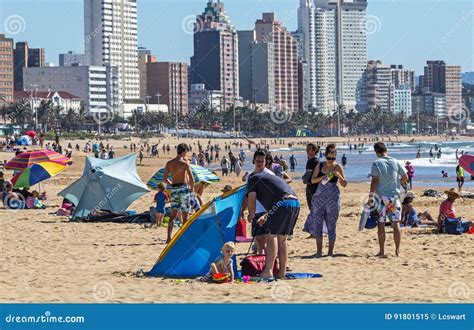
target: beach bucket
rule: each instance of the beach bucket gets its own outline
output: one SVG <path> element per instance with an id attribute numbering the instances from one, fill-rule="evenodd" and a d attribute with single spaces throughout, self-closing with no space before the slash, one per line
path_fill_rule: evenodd
<path id="1" fill-rule="evenodd" d="M 220 273 L 218 274 L 213 274 L 212 276 L 213 282 L 219 284 L 228 283 L 229 279 L 229 274 L 225 273 Z"/>

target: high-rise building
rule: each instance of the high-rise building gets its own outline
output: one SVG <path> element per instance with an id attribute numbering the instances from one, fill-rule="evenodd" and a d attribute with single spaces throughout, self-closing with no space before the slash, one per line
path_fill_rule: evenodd
<path id="1" fill-rule="evenodd" d="M 137 100 L 140 96 L 137 45 L 137 15 L 136 0 L 84 0 L 85 52 L 87 65 L 96 66 L 102 66 L 109 64 L 118 68 L 119 101 L 130 100 Z"/>
<path id="2" fill-rule="evenodd" d="M 27 42 L 18 42 L 15 44 L 14 57 L 14 87 L 15 91 L 21 91 L 25 90 L 29 88 L 29 86 L 24 86 L 23 81 L 23 68 L 30 67 L 43 67 L 46 65 L 45 60 L 45 53 L 44 48 L 30 48 Z"/>
<path id="3" fill-rule="evenodd" d="M 202 15 L 197 15 L 194 34 L 194 54 L 191 59 L 190 80 L 192 84 L 204 84 L 207 91 L 220 91 L 223 99 L 222 104 L 226 107 L 232 106 L 239 98 L 239 79 L 238 56 L 238 39 L 237 32 L 232 24 L 228 15 L 224 9 L 224 4 L 219 1 L 210 0 L 207 4 Z"/>
<path id="4" fill-rule="evenodd" d="M 63 53 L 59 54 L 59 66 L 79 66 L 86 65 L 86 61 L 85 54 L 79 54 L 72 51 L 68 51 L 67 53 Z"/>
<path id="5" fill-rule="evenodd" d="M 310 95 L 311 95 L 309 90 L 310 86 L 309 80 L 310 78 L 308 62 L 306 60 L 304 56 L 305 55 L 304 40 L 304 35 L 298 31 L 296 31 L 291 33 L 296 40 L 298 47 L 298 87 L 299 109 L 304 110 L 311 111 L 310 102 L 311 104 Z"/>
<path id="6" fill-rule="evenodd" d="M 248 101 L 253 104 L 267 104 L 268 109 L 276 109 L 275 98 L 275 87 L 274 46 L 274 42 L 268 42 L 258 43 L 256 39 L 256 30 L 238 32 L 239 40 L 239 67 L 240 95 L 243 99 Z"/>
<path id="7" fill-rule="evenodd" d="M 336 103 L 340 106 L 344 106 L 347 110 L 353 109 L 362 110 L 366 109 L 363 75 L 367 66 L 366 17 L 367 0 L 300 0 L 300 5 L 298 13 L 298 33 L 302 35 L 304 53 L 303 57 L 308 66 L 307 72 L 309 85 L 307 98 L 311 108 L 318 112 L 329 113 L 333 111 Z"/>
<path id="8" fill-rule="evenodd" d="M 28 67 L 42 67 L 46 66 L 45 56 L 45 52 L 44 48 L 31 48 L 29 49 L 28 58 Z"/>
<path id="9" fill-rule="evenodd" d="M 23 77 L 23 68 L 28 66 L 28 56 L 29 48 L 27 42 L 18 42 L 15 44 L 14 55 L 14 91 L 20 91 L 24 90 Z"/>
<path id="10" fill-rule="evenodd" d="M 298 47 L 296 39 L 292 35 L 282 24 L 275 19 L 275 13 L 263 13 L 262 18 L 257 20 L 255 24 L 256 38 L 257 44 L 273 44 L 273 71 L 269 74 L 273 74 L 274 84 L 274 101 L 276 110 L 296 111 L 299 109 L 298 98 Z"/>
<path id="11" fill-rule="evenodd" d="M 406 117 L 410 117 L 412 114 L 412 97 L 411 86 L 408 84 L 404 84 L 394 89 L 393 95 L 393 113 L 404 114 Z"/>
<path id="12" fill-rule="evenodd" d="M 138 63 L 140 82 L 140 98 L 142 99 L 147 96 L 148 96 L 147 91 L 147 63 L 153 63 L 157 62 L 157 60 L 156 56 L 152 55 L 150 50 L 146 48 L 142 47 L 138 47 Z"/>
<path id="13" fill-rule="evenodd" d="M 424 112 L 429 114 L 434 115 L 440 118 L 446 118 L 446 99 L 445 94 L 437 93 L 425 92 L 427 93 L 417 93 L 412 95 L 412 113 L 415 114 Z"/>
<path id="14" fill-rule="evenodd" d="M 427 64 L 424 69 L 423 82 L 423 86 L 425 91 L 429 92 L 438 93 L 444 93 L 444 89 L 442 87 L 444 83 L 443 82 L 444 78 L 443 69 L 446 65 L 445 61 L 438 60 L 434 61 L 427 61 Z"/>
<path id="15" fill-rule="evenodd" d="M 425 65 L 423 82 L 424 90 L 428 92 L 445 94 L 445 103 L 447 115 L 457 119 L 458 113 L 462 112 L 462 87 L 461 66 L 450 66 L 440 59 L 435 61 L 427 61 L 426 67 Z"/>
<path id="16" fill-rule="evenodd" d="M 82 66 L 60 67 L 24 68 L 24 84 L 30 86 L 35 86 L 35 90 L 42 91 L 65 91 L 81 98 L 87 113 L 110 112 L 116 112 L 118 108 L 118 68 L 108 65 L 106 66 Z"/>
<path id="17" fill-rule="evenodd" d="M 404 85 L 408 84 L 410 86 L 410 90 L 414 93 L 416 89 L 415 76 L 415 71 L 413 70 L 404 69 L 402 65 L 391 65 L 392 81 L 392 85 L 397 89 Z"/>
<path id="18" fill-rule="evenodd" d="M 14 42 L 12 38 L 6 38 L 4 34 L 0 34 L 0 103 L 13 102 L 14 96 L 14 69 L 13 46 L 13 42 Z"/>
<path id="19" fill-rule="evenodd" d="M 385 65 L 380 61 L 369 61 L 367 67 L 364 79 L 366 84 L 366 100 L 368 108 L 371 109 L 378 107 L 385 113 L 390 112 L 392 107 L 391 105 L 392 101 L 393 91 L 391 69 L 390 65 Z"/>
<path id="20" fill-rule="evenodd" d="M 459 114 L 463 111 L 462 104 L 462 81 L 461 66 L 446 66 L 444 70 L 444 89 L 446 97 L 446 107 L 448 116 L 452 118 L 460 118 L 463 116 Z"/>
<path id="21" fill-rule="evenodd" d="M 151 103 L 159 103 L 168 105 L 168 109 L 171 114 L 178 114 L 180 115 L 187 114 L 189 110 L 188 103 L 188 64 L 177 62 L 151 62 L 147 64 L 147 95 L 151 97 Z"/>
<path id="22" fill-rule="evenodd" d="M 434 110 L 434 115 L 439 118 L 445 118 L 448 116 L 446 100 L 446 95 L 444 94 L 437 93 L 433 93 Z"/>

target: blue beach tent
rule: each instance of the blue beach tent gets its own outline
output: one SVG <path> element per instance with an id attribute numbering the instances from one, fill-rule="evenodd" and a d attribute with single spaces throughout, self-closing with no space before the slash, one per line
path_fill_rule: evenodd
<path id="1" fill-rule="evenodd" d="M 216 260 L 221 254 L 221 250 L 224 243 L 228 241 L 235 241 L 236 231 L 236 226 L 239 218 L 240 212 L 246 191 L 246 186 L 242 186 L 220 196 L 212 200 L 205 205 L 189 219 L 187 223 L 179 230 L 163 251 L 155 265 L 147 274 L 150 276 L 159 276 L 188 278 L 202 276 L 206 275 L 209 270 L 210 264 Z"/>

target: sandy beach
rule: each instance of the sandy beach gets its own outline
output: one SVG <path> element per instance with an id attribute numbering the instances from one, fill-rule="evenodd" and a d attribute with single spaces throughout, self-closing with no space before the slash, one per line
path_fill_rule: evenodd
<path id="1" fill-rule="evenodd" d="M 474 235 L 436 235 L 432 229 L 403 229 L 401 257 L 395 258 L 392 231 L 388 228 L 386 250 L 388 257 L 384 259 L 374 257 L 378 247 L 376 229 L 358 232 L 359 212 L 369 185 L 362 183 L 350 183 L 346 189 L 342 189 L 342 207 L 337 230 L 336 252 L 339 257 L 315 259 L 310 257 L 315 253 L 315 241 L 302 231 L 308 213 L 302 180 L 297 179 L 292 183 L 302 203 L 302 210 L 289 249 L 291 267 L 294 272 L 309 272 L 322 274 L 322 278 L 250 284 L 214 285 L 170 279 L 139 277 L 136 273 L 141 269 L 148 272 L 165 246 L 166 228 L 150 228 L 137 224 L 91 223 L 72 223 L 66 218 L 53 215 L 62 200 L 56 194 L 81 176 L 85 156 L 84 152 L 73 152 L 73 164 L 64 172 L 44 183 L 49 196 L 48 208 L 44 210 L 8 210 L 0 206 L 0 302 L 154 302 L 158 303 L 171 302 L 213 303 L 230 302 L 348 302 L 474 302 Z M 171 155 L 163 155 L 160 144 L 160 155 L 158 159 L 145 158 L 138 172 L 144 183 L 175 154 L 174 147 L 179 140 L 168 138 L 161 143 L 171 144 Z M 414 188 L 417 195 L 415 206 L 418 212 L 428 211 L 436 217 L 442 198 L 421 197 L 422 188 Z M 204 192 L 204 201 L 217 195 L 224 185 L 239 186 L 242 182 L 233 173 Z M 460 215 L 473 221 L 473 200 L 461 199 L 456 202 L 456 211 Z M 150 192 L 129 207 L 140 212 L 148 210 L 152 203 L 154 193 Z M 123 147 L 131 141 L 108 141 L 115 146 L 117 157 L 128 153 Z M 249 247 L 249 243 L 237 244 L 237 258 L 241 259 Z M 316 141 L 347 142 L 347 139 L 327 138 Z M 0 160 L 13 158 L 13 153 L 0 153 Z M 311 140 L 310 138 L 285 139 L 285 143 Z M 415 137 L 421 141 L 434 141 L 440 137 Z M 179 142 L 197 143 L 197 139 L 180 139 Z M 402 137 L 399 141 L 410 141 L 414 137 Z M 207 145 L 207 139 L 199 139 L 203 145 Z M 296 178 L 302 173 L 289 173 Z M 77 142 L 83 147 L 86 141 L 82 140 Z M 216 140 L 222 147 L 225 140 Z M 10 178 L 11 172 L 6 172 L 6 179 Z M 67 146 L 68 141 L 61 144 Z"/>

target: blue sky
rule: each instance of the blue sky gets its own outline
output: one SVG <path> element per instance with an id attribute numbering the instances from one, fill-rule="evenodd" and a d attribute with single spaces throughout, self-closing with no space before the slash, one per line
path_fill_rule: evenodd
<path id="1" fill-rule="evenodd" d="M 420 74 L 427 59 L 445 59 L 448 64 L 462 65 L 464 72 L 474 70 L 474 0 L 369 0 L 368 17 L 371 23 L 368 44 L 369 59 L 379 59 L 388 64 L 402 64 Z M 58 53 L 73 50 L 83 53 L 83 0 L 0 0 L 0 34 L 10 30 L 13 34 L 6 34 L 18 41 L 28 41 L 31 47 L 44 47 L 46 51 L 47 61 L 58 64 Z M 192 16 L 202 12 L 208 0 L 138 0 L 138 21 L 139 44 L 148 48 L 162 61 L 188 61 L 193 52 L 192 35 L 189 31 Z M 291 30 L 295 30 L 297 26 L 297 8 L 300 0 L 224 0 L 226 9 L 238 31 L 251 29 L 256 19 L 261 16 L 262 12 L 273 11 L 282 22 Z"/>

